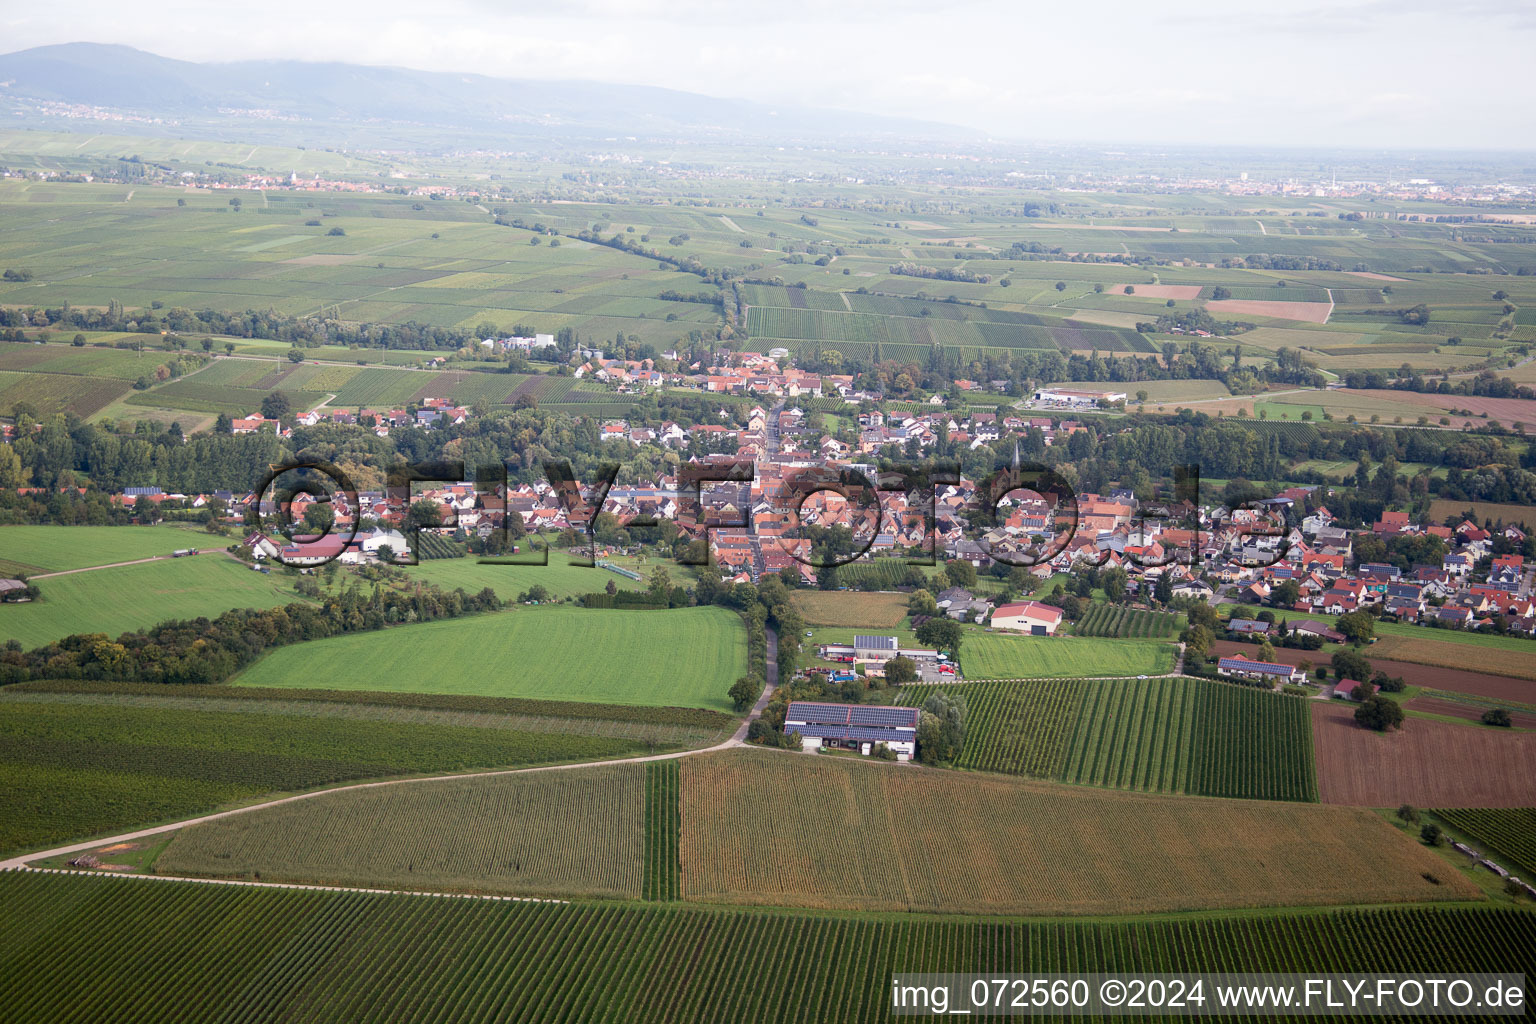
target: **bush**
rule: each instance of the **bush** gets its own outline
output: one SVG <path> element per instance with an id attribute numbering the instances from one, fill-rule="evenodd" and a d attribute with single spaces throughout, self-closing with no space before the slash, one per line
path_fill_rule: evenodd
<path id="1" fill-rule="evenodd" d="M 336 225 L 328 230 L 327 235 L 336 237 L 345 236 L 346 233 L 344 229 Z"/>
<path id="2" fill-rule="evenodd" d="M 1423 825 L 1420 831 L 1421 840 L 1427 845 L 1434 846 L 1438 846 L 1442 844 L 1443 840 L 1443 834 L 1441 828 L 1436 824 L 1432 822 Z"/>
<path id="3" fill-rule="evenodd" d="M 1392 728 L 1400 728 L 1404 717 L 1402 709 L 1394 702 L 1378 695 L 1367 698 L 1354 712 L 1355 721 L 1362 727 L 1384 732 Z"/>
<path id="4" fill-rule="evenodd" d="M 1511 716 L 1507 710 L 1502 708 L 1491 708 L 1480 717 L 1483 724 L 1504 728 L 1510 728 L 1512 724 Z"/>

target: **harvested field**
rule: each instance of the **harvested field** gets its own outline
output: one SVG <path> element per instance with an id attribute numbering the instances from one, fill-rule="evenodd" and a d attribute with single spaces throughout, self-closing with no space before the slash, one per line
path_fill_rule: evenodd
<path id="1" fill-rule="evenodd" d="M 1404 282 L 1406 279 L 1373 272 L 1349 271 L 1352 276 L 1376 280 L 1391 282 Z"/>
<path id="2" fill-rule="evenodd" d="M 1462 690 L 1461 686 L 1449 685 L 1450 679 L 1458 675 L 1477 676 L 1482 673 L 1466 672 L 1462 667 L 1472 662 L 1493 675 L 1536 681 L 1536 643 L 1530 651 L 1505 649 L 1489 646 L 1479 646 L 1475 653 L 1465 644 L 1457 642 L 1383 635 L 1368 651 L 1367 656 L 1375 665 L 1379 659 L 1370 656 L 1376 653 L 1392 663 L 1401 663 L 1406 667 L 1433 666 L 1444 671 L 1432 673 L 1429 679 L 1418 673 L 1424 684 L 1442 689 Z M 1536 686 L 1524 685 L 1515 691 L 1491 692 L 1482 695 L 1536 702 Z M 1468 689 L 1463 692 L 1482 693 L 1481 690 Z"/>
<path id="3" fill-rule="evenodd" d="M 888 629 L 899 625 L 908 612 L 906 595 L 875 593 L 804 591 L 797 590 L 791 593 L 791 603 L 809 625 L 844 627 L 866 627 Z"/>
<path id="4" fill-rule="evenodd" d="M 1395 650 L 1393 644 L 1435 644 L 1435 657 L 1461 664 L 1473 662 L 1486 665 L 1485 654 L 1496 658 L 1515 659 L 1526 658 L 1524 654 L 1480 648 L 1473 652 L 1464 644 L 1391 637 L 1384 637 L 1363 652 L 1373 667 L 1393 676 L 1401 676 L 1408 684 L 1498 700 L 1536 703 L 1536 684 L 1507 676 L 1400 660 L 1374 657 L 1377 652 Z M 1316 666 L 1327 665 L 1333 653 L 1343 648 L 1326 644 L 1320 651 L 1275 648 L 1275 660 L 1293 666 L 1305 660 Z M 1233 641 L 1217 641 L 1213 646 L 1214 651 L 1224 656 L 1241 653 L 1251 658 L 1256 657 L 1256 646 Z"/>
<path id="5" fill-rule="evenodd" d="M 1116 914 L 1230 907 L 1464 899 L 1476 893 L 1470 883 L 1443 868 L 1443 862 L 1371 813 L 1295 803 L 1166 797 L 934 771 L 818 755 L 741 749 L 683 759 L 681 767 L 683 896 L 695 900 L 847 909 L 1014 914 Z M 1317 864 L 1351 863 L 1350 872 L 1317 870 Z M 1441 885 L 1424 880 L 1423 873 L 1439 873 Z"/>
<path id="6" fill-rule="evenodd" d="M 1387 389 L 1358 390 L 1342 389 L 1340 393 L 1396 400 L 1440 410 L 1469 410 L 1479 419 L 1484 414 L 1506 426 L 1519 422 L 1536 427 L 1536 401 L 1514 398 L 1497 398 L 1451 395 L 1425 394 Z"/>
<path id="7" fill-rule="evenodd" d="M 1489 707 L 1459 702 L 1439 697 L 1421 696 L 1408 701 L 1405 706 L 1409 710 L 1444 716 L 1460 718 L 1473 722 L 1479 722 L 1483 713 Z M 1536 713 L 1508 708 L 1514 728 L 1536 729 Z"/>
<path id="8" fill-rule="evenodd" d="M 1401 731 L 1380 734 L 1355 725 L 1352 706 L 1318 700 L 1312 708 L 1320 796 L 1324 803 L 1390 808 L 1405 803 L 1426 806 L 1517 807 L 1536 805 L 1536 733 L 1514 732 L 1407 717 Z"/>
<path id="9" fill-rule="evenodd" d="M 1452 517 L 1461 517 L 1470 507 L 1480 523 L 1486 519 L 1522 525 L 1526 529 L 1536 529 L 1536 507 L 1516 504 L 1504 504 L 1489 502 L 1474 502 L 1437 499 L 1431 503 L 1430 518 L 1437 523 Z"/>
<path id="10" fill-rule="evenodd" d="M 1193 300 L 1197 298 L 1203 288 L 1199 285 L 1161 285 L 1133 284 L 1134 296 L 1158 299 Z M 1118 294 L 1124 294 L 1125 284 L 1108 285 L 1107 291 Z"/>
<path id="11" fill-rule="evenodd" d="M 1209 301 L 1205 304 L 1208 311 L 1213 314 L 1236 314 L 1278 318 L 1317 323 L 1326 323 L 1331 308 L 1328 303 L 1256 300 L 1225 299 Z"/>

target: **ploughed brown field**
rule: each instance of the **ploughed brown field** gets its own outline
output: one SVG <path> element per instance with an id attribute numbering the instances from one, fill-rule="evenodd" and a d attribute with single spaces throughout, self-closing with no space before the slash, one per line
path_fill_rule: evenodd
<path id="1" fill-rule="evenodd" d="M 680 759 L 681 861 L 684 899 L 834 909 L 1001 914 L 1116 914 L 1220 908 L 1465 899 L 1476 894 L 1469 882 L 1369 810 L 1287 802 L 1157 796 L 822 755 L 742 748 Z"/>
<path id="2" fill-rule="evenodd" d="M 1208 301 L 1205 308 L 1214 315 L 1242 314 L 1318 323 L 1325 323 L 1331 310 L 1330 303 L 1323 302 L 1224 299 Z"/>
<path id="3" fill-rule="evenodd" d="M 1381 733 L 1359 727 L 1353 720 L 1354 704 L 1317 701 L 1312 708 L 1319 791 L 1322 803 L 1391 808 L 1407 803 L 1423 806 L 1468 807 L 1526 807 L 1536 805 L 1536 733 L 1515 732 L 1472 725 L 1455 724 L 1408 716 L 1401 730 Z"/>
<path id="4" fill-rule="evenodd" d="M 1509 676 L 1373 656 L 1379 651 L 1393 651 L 1393 643 L 1420 645 L 1420 640 L 1386 637 L 1362 652 L 1375 669 L 1403 678 L 1408 684 L 1506 701 L 1536 704 L 1536 682 Z M 1461 664 L 1485 664 L 1490 655 L 1503 668 L 1503 659 L 1518 653 L 1493 650 L 1485 647 L 1435 641 L 1422 641 L 1430 648 L 1414 647 L 1411 652 L 1425 651 L 1438 660 L 1454 660 Z M 1278 662 L 1295 666 L 1306 660 L 1317 666 L 1328 666 L 1333 653 L 1346 648 L 1326 643 L 1320 651 L 1309 651 L 1276 647 L 1275 658 Z M 1251 659 L 1257 659 L 1257 646 L 1233 641 L 1216 641 L 1212 650 L 1223 657 L 1241 653 Z M 1531 654 L 1536 657 L 1536 645 Z"/>
<path id="5" fill-rule="evenodd" d="M 1351 390 L 1346 389 L 1346 393 L 1418 404 L 1441 410 L 1469 410 L 1480 419 L 1483 413 L 1506 426 L 1519 422 L 1536 427 L 1536 401 L 1523 399 L 1430 394 L 1425 394 L 1387 389 L 1373 389 Z"/>
<path id="6" fill-rule="evenodd" d="M 1463 719 L 1474 722 L 1479 722 L 1486 708 L 1435 697 L 1415 697 L 1404 705 L 1410 710 Z M 1536 729 L 1536 713 L 1521 711 L 1507 707 L 1514 728 Z"/>

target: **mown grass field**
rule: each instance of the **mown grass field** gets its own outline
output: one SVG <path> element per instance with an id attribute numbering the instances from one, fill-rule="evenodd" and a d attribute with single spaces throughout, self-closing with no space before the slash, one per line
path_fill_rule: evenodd
<path id="1" fill-rule="evenodd" d="M 30 648 L 76 633 L 100 632 L 115 637 L 124 632 L 147 628 L 165 620 L 215 616 L 233 608 L 266 608 L 303 600 L 291 588 L 291 581 L 281 574 L 260 574 L 218 551 L 197 556 L 92 570 L 36 581 L 42 596 L 33 602 L 0 605 L 0 641 L 15 639 Z"/>
<path id="2" fill-rule="evenodd" d="M 156 870 L 171 874 L 211 875 L 366 886 L 534 895 L 640 898 L 645 864 L 646 765 L 624 764 L 555 771 L 402 784 L 333 793 L 198 825 L 180 831 L 156 861 Z"/>
<path id="3" fill-rule="evenodd" d="M 909 970 L 1027 974 L 1034 972 L 1307 972 L 1325 956 L 1330 969 L 1353 972 L 1536 971 L 1536 915 L 1487 907 L 1376 908 L 1119 921 L 977 921 L 903 916 L 773 913 L 733 909 L 447 900 L 398 895 L 300 891 L 10 873 L 0 877 L 0 971 L 7 980 L 7 1014 L 19 1024 L 80 1020 L 210 1020 L 258 1011 L 299 1024 L 412 1019 L 426 1006 L 465 1024 L 504 1020 L 510 1006 L 525 1020 L 669 1022 L 876 1021 L 889 1018 L 891 974 Z M 51 969 L 60 949 L 92 950 L 90 976 Z M 181 970 L 175 986 L 145 964 L 174 964 Z"/>
<path id="4" fill-rule="evenodd" d="M 973 679 L 1000 679 L 1069 676 L 1112 676 L 1155 675 L 1171 671 L 1176 660 L 1173 646 L 1129 640 L 1089 637 L 1033 637 L 972 633 L 967 635 L 962 647 L 961 660 L 966 677 Z"/>
<path id="5" fill-rule="evenodd" d="M 405 568 L 413 579 L 419 578 L 448 590 L 462 588 L 469 593 L 476 593 L 486 587 L 491 587 L 502 600 L 514 600 L 534 586 L 543 586 L 555 600 L 603 591 L 610 580 L 620 589 L 636 590 L 645 588 L 643 584 L 602 568 L 572 565 L 570 556 L 563 552 L 551 550 L 547 566 L 481 564 L 476 556 L 422 561 L 419 565 Z"/>
<path id="6" fill-rule="evenodd" d="M 867 627 L 881 629 L 890 629 L 899 626 L 906 615 L 906 595 L 841 591 L 824 592 L 820 591 L 797 590 L 791 593 L 791 602 L 807 624 L 838 627 Z"/>
<path id="7" fill-rule="evenodd" d="M 167 525 L 143 526 L 87 526 L 14 525 L 0 527 L 0 574 L 13 575 L 24 573 L 31 575 L 102 565 L 168 554 L 184 548 L 220 549 L 229 542 L 197 529 Z"/>
<path id="8" fill-rule="evenodd" d="M 609 757 L 652 750 L 655 745 L 633 735 L 585 735 L 526 718 L 488 722 L 378 708 L 372 716 L 326 713 L 337 705 L 163 697 L 155 699 L 107 694 L 58 694 L 7 689 L 0 700 L 0 850 L 34 847 L 187 816 L 270 792 L 297 790 L 360 778 Z"/>
<path id="9" fill-rule="evenodd" d="M 277 649 L 234 679 L 239 686 L 307 687 L 543 698 L 608 703 L 730 709 L 726 689 L 748 670 L 745 629 L 735 614 L 714 607 L 660 611 L 598 610 L 554 607 L 519 609 L 498 614 L 400 627 L 378 632 L 333 638 Z"/>
<path id="10" fill-rule="evenodd" d="M 1149 679 L 1000 681 L 903 687 L 898 702 L 917 707 L 934 691 L 961 693 L 967 702 L 967 734 L 957 767 L 1142 791 L 1265 799 L 1317 801 L 1308 708 L 1303 701 L 1218 682 L 1183 677 Z"/>
<path id="11" fill-rule="evenodd" d="M 1478 892 L 1429 852 L 1368 811 L 1301 804 L 1156 796 L 975 775 L 922 772 L 880 763 L 744 749 L 694 756 L 681 761 L 683 896 L 688 899 L 825 908 L 1009 914 L 1110 914 L 1245 907 L 1472 899 Z M 1317 863 L 1350 862 L 1350 872 L 1317 871 Z M 829 829 L 849 838 L 829 842 Z M 1439 871 L 1440 885 L 1421 877 Z M 1298 848 L 1316 855 L 1296 858 Z"/>

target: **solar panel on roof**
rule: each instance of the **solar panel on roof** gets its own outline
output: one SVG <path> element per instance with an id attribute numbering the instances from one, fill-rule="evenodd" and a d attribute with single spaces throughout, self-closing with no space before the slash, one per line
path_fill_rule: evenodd
<path id="1" fill-rule="evenodd" d="M 901 725 L 910 726 L 915 724 L 918 708 L 856 707 L 851 711 L 850 722 L 854 725 L 879 726 L 896 726 Z"/>

